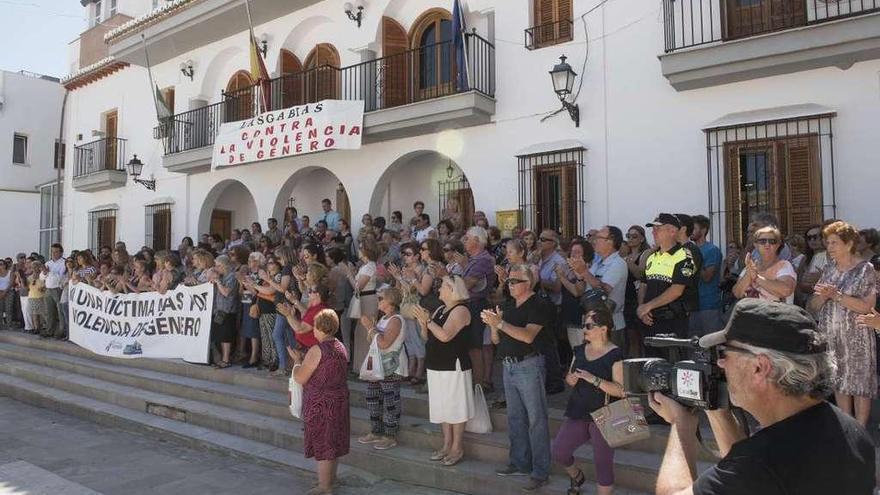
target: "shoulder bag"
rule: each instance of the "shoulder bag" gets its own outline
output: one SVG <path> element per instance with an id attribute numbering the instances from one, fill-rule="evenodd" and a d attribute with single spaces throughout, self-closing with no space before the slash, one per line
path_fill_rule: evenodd
<path id="1" fill-rule="evenodd" d="M 650 437 L 650 430 L 644 415 L 641 405 L 637 405 L 629 398 L 625 398 L 609 403 L 609 395 L 605 394 L 605 406 L 595 411 L 591 415 L 596 425 L 609 447 L 615 448 Z"/>

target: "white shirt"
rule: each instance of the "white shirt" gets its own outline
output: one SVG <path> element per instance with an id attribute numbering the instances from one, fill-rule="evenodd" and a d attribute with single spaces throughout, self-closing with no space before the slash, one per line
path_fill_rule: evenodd
<path id="1" fill-rule="evenodd" d="M 44 278 L 46 287 L 48 289 L 56 289 L 61 288 L 63 278 L 67 272 L 64 259 L 63 257 L 56 260 L 49 259 L 45 264 L 48 269 L 48 273 L 46 273 Z"/>
<path id="2" fill-rule="evenodd" d="M 367 284 L 360 291 L 372 291 L 376 289 L 376 277 L 375 277 L 377 268 L 375 262 L 370 261 L 361 266 L 356 275 L 355 280 L 359 279 L 360 277 L 365 276 L 369 277 Z"/>
<path id="3" fill-rule="evenodd" d="M 417 242 L 421 243 L 428 239 L 430 233 L 435 231 L 434 227 L 430 225 L 424 229 L 414 231 L 413 235 Z"/>

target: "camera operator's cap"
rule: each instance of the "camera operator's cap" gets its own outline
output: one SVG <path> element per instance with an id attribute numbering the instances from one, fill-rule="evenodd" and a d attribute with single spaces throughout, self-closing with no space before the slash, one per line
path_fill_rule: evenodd
<path id="1" fill-rule="evenodd" d="M 756 298 L 746 298 L 736 303 L 725 329 L 706 335 L 699 340 L 700 347 L 709 348 L 733 340 L 763 348 L 798 354 L 813 354 L 825 352 L 826 348 L 825 344 L 819 343 L 815 320 L 807 311 L 796 305 L 768 301 Z"/>
<path id="2" fill-rule="evenodd" d="M 660 213 L 653 221 L 646 224 L 645 227 L 651 228 L 656 226 L 667 225 L 672 225 L 677 228 L 681 228 L 681 223 L 677 216 L 669 213 Z"/>

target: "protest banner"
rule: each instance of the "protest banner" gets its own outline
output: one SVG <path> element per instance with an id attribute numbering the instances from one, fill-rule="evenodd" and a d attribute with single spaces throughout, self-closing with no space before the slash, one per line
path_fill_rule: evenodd
<path id="1" fill-rule="evenodd" d="M 178 358 L 195 363 L 207 363 L 213 304 L 213 288 L 210 283 L 192 287 L 180 286 L 163 294 L 156 292 L 145 292 L 137 294 L 117 294 L 100 290 L 85 283 L 71 284 L 69 298 L 69 337 L 72 342 L 99 355 L 122 358 L 148 357 L 153 358 Z"/>
<path id="2" fill-rule="evenodd" d="M 323 100 L 318 102 L 263 113 L 248 119 L 223 124 L 214 142 L 212 162 L 212 169 L 254 162 L 335 149 L 360 149 L 362 140 L 364 101 L 332 100 Z"/>

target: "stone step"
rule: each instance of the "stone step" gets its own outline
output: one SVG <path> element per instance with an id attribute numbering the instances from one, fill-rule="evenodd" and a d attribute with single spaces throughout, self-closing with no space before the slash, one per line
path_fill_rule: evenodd
<path id="1" fill-rule="evenodd" d="M 104 425 L 157 436 L 187 445 L 214 450 L 277 466 L 312 470 L 314 464 L 296 451 L 302 443 L 302 431 L 292 421 L 282 428 L 290 443 L 281 448 L 274 443 L 255 441 L 189 422 L 178 421 L 83 396 L 14 376 L 4 375 L 0 381 L 0 393 L 31 404 L 87 419 Z M 353 439 L 351 453 L 342 459 L 349 467 L 341 466 L 340 475 L 345 484 L 358 483 L 357 478 L 382 477 L 420 485 L 472 494 L 516 493 L 523 479 L 502 478 L 494 475 L 494 465 L 469 458 L 457 466 L 446 468 L 425 460 L 426 452 L 405 446 L 386 451 L 379 451 L 357 444 Z M 563 493 L 568 481 L 555 475 L 541 493 Z M 622 495 L 643 495 L 644 492 L 622 488 L 615 492 Z M 585 486 L 584 493 L 594 494 L 593 486 Z"/>
<path id="2" fill-rule="evenodd" d="M 99 356 L 72 343 L 40 338 L 16 332 L 0 332 L 0 355 L 54 367 L 61 367 L 71 372 L 158 392 L 263 414 L 282 419 L 290 417 L 286 407 L 287 382 L 285 378 L 267 376 L 265 372 L 234 367 L 220 370 L 208 366 L 191 364 L 180 360 L 124 359 Z M 428 424 L 428 399 L 426 394 L 419 394 L 405 385 L 401 392 L 403 410 L 408 417 L 406 423 L 415 426 Z M 629 445 L 625 449 L 658 454 L 664 453 L 669 428 L 661 426 L 652 426 L 652 435 L 649 439 Z M 366 384 L 355 380 L 349 382 L 352 407 L 365 406 Z M 494 432 L 507 431 L 507 416 L 504 410 L 490 410 Z M 563 419 L 563 411 L 551 408 L 549 414 L 551 434 L 555 435 Z M 711 462 L 715 457 L 707 450 L 701 448 L 700 459 Z M 716 448 L 707 427 L 702 434 L 710 448 Z"/>

